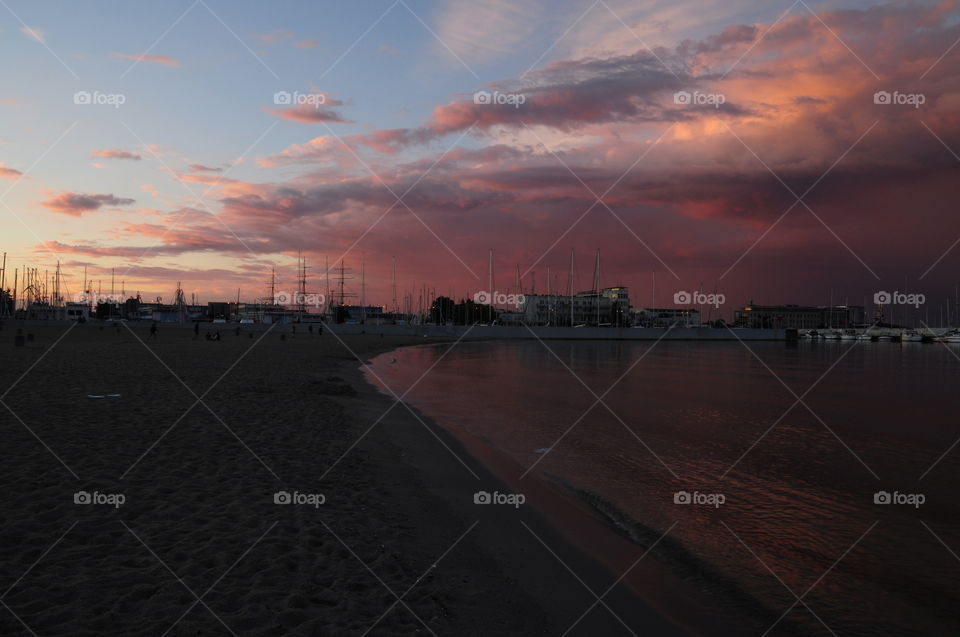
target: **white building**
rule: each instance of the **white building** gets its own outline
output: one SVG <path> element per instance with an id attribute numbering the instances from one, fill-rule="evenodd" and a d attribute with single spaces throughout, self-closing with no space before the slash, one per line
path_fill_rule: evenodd
<path id="1" fill-rule="evenodd" d="M 71 320 L 76 321 L 89 319 L 90 315 L 90 308 L 86 303 L 68 302 L 63 305 L 58 306 L 45 303 L 30 303 L 26 310 L 26 318 L 36 320 Z"/>
<path id="2" fill-rule="evenodd" d="M 524 296 L 520 306 L 516 312 L 508 313 L 513 317 L 518 317 L 527 325 L 586 326 L 617 326 L 626 327 L 628 323 L 629 296 L 627 287 L 610 287 L 601 289 L 599 294 L 593 291 L 581 292 L 573 296 L 528 294 Z"/>

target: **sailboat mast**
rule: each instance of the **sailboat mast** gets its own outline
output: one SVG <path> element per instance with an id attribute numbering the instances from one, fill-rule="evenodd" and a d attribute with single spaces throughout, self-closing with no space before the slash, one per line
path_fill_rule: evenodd
<path id="1" fill-rule="evenodd" d="M 575 277 L 575 249 L 571 247 L 570 263 L 568 277 L 568 300 L 570 312 L 570 326 L 574 326 L 574 310 L 573 305 L 574 299 Z"/>
<path id="2" fill-rule="evenodd" d="M 392 258 L 392 311 L 395 316 L 398 311 L 397 289 L 396 266 L 396 258 L 394 255 Z"/>
<path id="3" fill-rule="evenodd" d="M 596 296 L 596 308 L 597 326 L 600 326 L 600 251 L 599 247 L 596 251 L 595 269 L 594 280 L 594 292 Z"/>
<path id="4" fill-rule="evenodd" d="M 493 250 L 494 249 L 490 248 L 488 254 L 488 294 L 492 296 L 494 293 L 494 259 Z"/>

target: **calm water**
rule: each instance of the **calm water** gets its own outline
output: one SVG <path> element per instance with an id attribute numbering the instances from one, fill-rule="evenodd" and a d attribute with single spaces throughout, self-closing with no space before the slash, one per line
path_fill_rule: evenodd
<path id="1" fill-rule="evenodd" d="M 527 471 L 566 484 L 614 520 L 637 542 L 647 545 L 675 522 L 679 522 L 653 554 L 683 578 L 691 580 L 716 600 L 718 612 L 770 624 L 797 600 L 787 589 L 805 597 L 770 634 L 853 635 L 960 635 L 960 561 L 951 551 L 960 553 L 960 511 L 956 487 L 960 485 L 960 446 L 943 456 L 960 436 L 957 414 L 960 347 L 929 344 L 855 343 L 750 343 L 753 354 L 740 343 L 674 343 L 521 342 L 515 343 L 460 343 L 439 360 L 449 346 L 408 348 L 374 360 L 374 370 L 399 395 L 435 364 L 406 399 L 460 436 L 483 440 L 513 459 L 519 476 Z M 874 504 L 875 491 L 923 494 L 924 504 Z M 723 505 L 676 504 L 676 491 L 723 495 Z M 800 397 L 813 386 L 800 405 L 781 381 Z M 603 405 L 590 406 L 607 390 Z"/>

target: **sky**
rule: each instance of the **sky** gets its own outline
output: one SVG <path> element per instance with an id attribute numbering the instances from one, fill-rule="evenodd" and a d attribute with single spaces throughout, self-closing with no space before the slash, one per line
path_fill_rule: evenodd
<path id="1" fill-rule="evenodd" d="M 147 2 L 1 0 L 0 16 L 0 250 L 8 253 L 7 288 L 15 267 L 62 268 L 68 295 L 82 293 L 84 273 L 105 291 L 113 272 L 118 290 L 172 300 L 177 283 L 203 300 L 265 297 L 275 267 L 278 290 L 295 290 L 298 252 L 307 258 L 310 291 L 325 292 L 325 263 L 353 271 L 352 289 L 369 303 L 391 305 L 393 262 L 400 295 L 426 286 L 459 299 L 489 288 L 488 253 L 493 249 L 496 292 L 517 292 L 517 271 L 527 292 L 551 290 L 567 290 L 571 250 L 576 253 L 575 288 L 593 287 L 595 251 L 601 250 L 601 285 L 628 285 L 634 305 L 672 305 L 677 292 L 699 290 L 723 294 L 726 314 L 746 303 L 870 304 L 878 291 L 924 293 L 927 313 L 956 302 L 960 241 L 957 199 L 960 170 L 960 0 L 921 2 L 811 2 L 568 0 L 285 2 L 198 0 Z"/>

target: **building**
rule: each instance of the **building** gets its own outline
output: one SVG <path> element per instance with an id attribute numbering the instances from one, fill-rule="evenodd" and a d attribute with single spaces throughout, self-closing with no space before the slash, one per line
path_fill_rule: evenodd
<path id="1" fill-rule="evenodd" d="M 365 322 L 373 322 L 379 324 L 387 321 L 383 306 L 374 306 L 370 305 L 366 306 L 358 305 L 344 304 L 335 306 L 334 313 L 346 323 L 358 324 Z"/>
<path id="2" fill-rule="evenodd" d="M 208 307 L 203 305 L 185 304 L 181 306 L 156 302 L 142 302 L 135 299 L 130 299 L 121 306 L 120 305 L 115 313 L 111 308 L 107 308 L 108 316 L 121 317 L 120 309 L 122 306 L 122 317 L 128 320 L 156 321 L 166 323 L 176 323 L 183 322 L 190 323 L 201 320 L 206 320 Z M 98 307 L 98 315 L 106 319 L 101 310 L 101 303 Z"/>
<path id="3" fill-rule="evenodd" d="M 222 302 L 207 302 L 206 318 L 213 320 L 222 320 L 227 321 L 234 320 L 238 320 L 240 309 L 238 302 L 231 302 L 226 301 Z"/>
<path id="4" fill-rule="evenodd" d="M 86 303 L 68 302 L 62 305 L 52 305 L 45 302 L 35 302 L 28 305 L 22 317 L 32 320 L 61 320 L 84 321 L 90 318 L 90 308 Z"/>
<path id="5" fill-rule="evenodd" d="M 619 326 L 626 327 L 629 323 L 628 313 L 629 307 L 629 295 L 627 287 L 611 287 L 602 289 L 599 293 L 593 291 L 581 292 L 573 296 L 532 294 L 524 295 L 517 310 L 501 315 L 529 325 L 586 326 Z"/>
<path id="6" fill-rule="evenodd" d="M 757 305 L 751 304 L 735 311 L 734 320 L 736 326 L 750 328 L 768 328 L 827 329 L 831 328 L 844 329 L 865 325 L 865 309 L 861 306 L 811 306 L 789 305 Z"/>
<path id="7" fill-rule="evenodd" d="M 699 310 L 689 307 L 682 308 L 630 308 L 630 322 L 632 326 L 661 328 L 676 327 L 698 327 L 701 323 L 701 315 Z"/>

